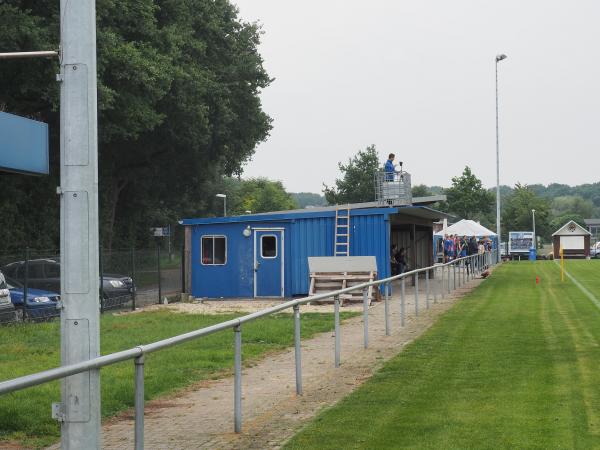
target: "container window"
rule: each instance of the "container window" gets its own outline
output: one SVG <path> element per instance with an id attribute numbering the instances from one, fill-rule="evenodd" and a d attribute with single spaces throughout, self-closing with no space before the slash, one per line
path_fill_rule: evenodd
<path id="1" fill-rule="evenodd" d="M 204 265 L 225 265 L 227 260 L 226 237 L 224 236 L 203 236 L 201 240 L 201 263 Z"/>
<path id="2" fill-rule="evenodd" d="M 261 238 L 261 256 L 264 258 L 277 258 L 277 240 L 276 236 L 270 235 L 263 235 Z"/>

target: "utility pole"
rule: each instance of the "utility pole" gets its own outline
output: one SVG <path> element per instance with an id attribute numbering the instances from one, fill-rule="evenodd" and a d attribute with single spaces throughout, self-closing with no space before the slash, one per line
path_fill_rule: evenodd
<path id="1" fill-rule="evenodd" d="M 499 148 L 499 135 L 498 90 L 498 63 L 508 57 L 504 54 L 500 54 L 495 57 L 496 91 L 496 173 L 497 177 L 496 190 L 496 222 L 498 246 L 497 262 L 501 262 L 501 214 L 500 181 L 500 171 Z"/>
<path id="2" fill-rule="evenodd" d="M 63 307 L 61 318 L 61 361 L 64 366 L 100 356 L 99 309 L 99 273 L 97 132 L 96 29 L 95 0 L 60 0 L 61 34 L 61 50 L 60 73 L 56 78 L 61 84 L 60 148 L 61 152 L 61 185 L 58 189 L 61 208 L 61 296 Z M 100 449 L 100 400 L 99 369 L 68 377 L 62 381 L 62 402 L 59 406 L 61 425 L 61 445 L 63 450 Z"/>

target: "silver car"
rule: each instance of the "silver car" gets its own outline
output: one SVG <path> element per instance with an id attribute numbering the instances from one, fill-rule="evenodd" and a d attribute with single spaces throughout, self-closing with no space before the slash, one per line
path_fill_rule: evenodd
<path id="1" fill-rule="evenodd" d="M 15 309 L 13 304 L 11 300 L 10 293 L 3 273 L 0 271 L 0 324 L 4 323 L 8 323 L 16 321 Z"/>

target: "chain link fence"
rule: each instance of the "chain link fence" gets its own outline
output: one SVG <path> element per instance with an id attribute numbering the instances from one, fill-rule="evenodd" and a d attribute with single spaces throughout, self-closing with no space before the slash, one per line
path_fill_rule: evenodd
<path id="1" fill-rule="evenodd" d="M 158 244 L 155 248 L 143 249 L 132 249 L 101 250 L 99 261 L 100 274 L 98 300 L 101 313 L 123 310 L 132 310 L 153 304 L 178 301 L 183 291 L 183 265 L 182 251 L 169 252 L 162 250 Z M 0 270 L 3 275 L 0 279 L 0 324 L 48 321 L 60 317 L 61 306 L 60 299 L 60 287 L 61 277 L 60 256 L 58 250 L 23 249 L 25 250 L 0 254 Z"/>

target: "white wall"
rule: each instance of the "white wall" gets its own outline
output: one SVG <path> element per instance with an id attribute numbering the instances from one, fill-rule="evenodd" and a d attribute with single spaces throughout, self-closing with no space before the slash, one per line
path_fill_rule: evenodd
<path id="1" fill-rule="evenodd" d="M 585 243 L 584 236 L 560 236 L 560 240 L 563 250 L 581 250 L 585 248 Z"/>

